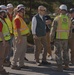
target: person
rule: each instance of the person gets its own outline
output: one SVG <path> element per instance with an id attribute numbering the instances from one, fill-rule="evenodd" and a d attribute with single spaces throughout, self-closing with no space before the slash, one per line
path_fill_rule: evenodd
<path id="1" fill-rule="evenodd" d="M 14 11 L 13 11 L 13 17 L 15 17 L 17 13 L 17 8 L 14 8 Z M 26 58 L 26 53 L 24 57 L 24 59 L 25 61 L 30 61 Z M 23 6 L 23 4 L 20 5 Z M 26 47 L 26 50 L 27 50 L 27 47 Z M 26 38 L 27 41 L 27 38 Z M 26 45 L 26 46 L 28 46 Z"/>
<path id="2" fill-rule="evenodd" d="M 49 33 L 50 35 L 51 24 L 52 20 L 50 16 L 47 14 L 45 15 L 46 25 L 46 37 L 47 43 L 47 47 L 48 51 L 47 49 L 48 57 L 50 56 L 51 58 L 52 54 L 51 49 L 50 38 Z"/>
<path id="3" fill-rule="evenodd" d="M 5 57 L 7 52 L 7 50 L 9 46 L 9 40 L 11 39 L 9 30 L 6 22 L 5 23 L 6 13 L 6 7 L 4 5 L 0 5 L 0 74 L 5 75 L 9 74 L 8 73 L 8 71 L 7 73 L 3 66 Z M 5 9 L 5 10 L 4 11 L 4 9 Z"/>
<path id="4" fill-rule="evenodd" d="M 74 66 L 74 8 L 71 8 L 69 14 L 70 12 L 71 23 L 72 23 L 71 28 L 70 32 L 71 30 L 70 34 L 70 38 L 69 42 L 71 43 L 69 43 L 71 51 L 71 62 Z"/>
<path id="5" fill-rule="evenodd" d="M 12 46 L 13 34 L 13 6 L 10 2 L 8 5 L 7 3 L 7 18 L 6 16 L 5 20 L 9 28 L 9 29 L 11 35 L 10 46 L 9 50 L 10 49 L 8 54 L 4 62 L 4 66 L 10 66 L 11 65 L 10 58 L 13 54 Z"/>
<path id="6" fill-rule="evenodd" d="M 70 26 L 71 26 L 71 20 L 68 18 L 68 16 L 66 15 L 66 12 L 67 12 L 67 6 L 65 4 L 60 5 L 59 9 L 60 9 L 60 15 L 56 16 L 52 24 L 52 28 L 51 28 L 50 37 L 51 37 L 51 42 L 53 42 L 54 41 L 54 44 L 55 44 L 55 54 L 56 54 L 57 69 L 58 71 L 63 71 L 63 69 L 69 69 L 69 54 L 68 54 L 68 50 L 70 50 L 68 49 L 68 38 L 69 38 L 69 30 L 70 30 Z M 63 61 L 64 62 L 64 66 L 62 66 Z M 63 54 L 63 57 L 62 57 L 62 54 Z M 63 58 L 63 59 L 62 59 Z"/>
<path id="7" fill-rule="evenodd" d="M 52 58 L 51 59 L 52 54 L 51 51 L 50 38 L 49 34 L 50 32 L 51 25 L 50 25 L 52 20 L 50 16 L 48 15 L 47 10 L 45 7 L 46 13 L 45 11 L 45 15 L 44 18 L 45 16 L 46 28 L 46 35 L 47 47 L 47 55 L 51 60 Z M 42 52 L 43 48 L 42 43 L 41 45 L 40 48 L 41 46 L 41 51 L 39 52 Z"/>
<path id="8" fill-rule="evenodd" d="M 28 33 L 29 35 L 30 30 L 29 32 L 29 29 L 26 24 L 23 18 L 25 13 L 25 8 L 23 4 L 23 7 L 20 3 L 17 7 L 17 13 L 16 18 L 15 16 L 13 23 L 15 24 L 13 24 L 14 38 L 15 45 L 14 46 L 14 51 L 13 58 L 11 64 L 11 68 L 14 69 L 20 70 L 22 68 L 29 68 L 24 65 L 24 58 L 26 51 L 27 38 L 26 40 Z M 17 62 L 19 62 L 19 66 L 18 67 Z"/>
<path id="9" fill-rule="evenodd" d="M 36 63 L 38 66 L 43 65 L 51 64 L 46 61 L 47 52 L 47 48 L 46 35 L 46 27 L 44 15 L 45 15 L 45 11 L 46 11 L 44 6 L 42 6 L 42 5 L 38 7 L 38 15 L 37 13 L 34 17 L 33 15 L 32 22 L 32 27 L 31 28 L 33 36 L 35 46 L 34 47 L 35 53 L 35 57 Z M 44 49 L 42 61 L 40 64 L 39 57 L 41 49 L 40 45 L 41 46 L 42 43 Z"/>

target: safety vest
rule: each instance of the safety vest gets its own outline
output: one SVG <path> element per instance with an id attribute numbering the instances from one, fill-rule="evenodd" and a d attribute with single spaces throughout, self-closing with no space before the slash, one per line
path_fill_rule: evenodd
<path id="1" fill-rule="evenodd" d="M 11 36 L 10 38 L 10 34 L 9 29 L 6 23 L 0 18 L 0 22 L 1 21 L 3 25 L 2 32 L 4 36 L 5 41 L 6 40 L 10 40 Z M 1 37 L 0 36 L 0 41 L 2 41 Z"/>
<path id="2" fill-rule="evenodd" d="M 8 14 L 6 19 L 5 17 L 5 20 L 9 28 L 10 33 L 12 34 L 13 30 L 12 31 L 13 27 L 12 29 L 13 25 L 13 22 L 12 24 L 13 20 L 12 22 L 11 21 L 8 16 Z"/>
<path id="3" fill-rule="evenodd" d="M 56 39 L 68 39 L 69 33 L 71 22 L 69 18 L 67 17 L 69 16 L 63 15 L 58 15 L 60 16 L 56 17 L 58 23 L 56 33 Z"/>
<path id="4" fill-rule="evenodd" d="M 13 29 L 14 33 L 14 36 L 18 36 L 17 29 L 15 23 L 15 19 L 19 18 L 17 19 L 19 19 L 21 23 L 20 32 L 21 30 L 21 35 L 25 35 L 29 33 L 30 33 L 30 31 L 24 20 L 19 16 L 18 15 L 14 18 L 13 22 L 14 23 L 13 26 L 14 31 Z"/>

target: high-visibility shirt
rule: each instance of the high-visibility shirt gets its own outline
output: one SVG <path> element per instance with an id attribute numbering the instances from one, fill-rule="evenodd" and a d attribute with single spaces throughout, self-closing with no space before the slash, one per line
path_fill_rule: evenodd
<path id="1" fill-rule="evenodd" d="M 71 22 L 69 18 L 67 17 L 69 16 L 63 15 L 62 14 L 55 18 L 55 19 L 57 22 L 58 23 L 56 33 L 56 39 L 68 39 L 69 33 Z"/>
<path id="2" fill-rule="evenodd" d="M 18 18 L 20 20 L 21 24 L 20 29 L 21 35 L 25 35 L 29 33 L 30 33 L 30 31 L 28 27 L 23 19 L 23 18 L 18 15 L 17 14 L 13 21 L 13 27 L 14 31 L 13 29 L 14 33 L 13 31 L 14 35 L 14 36 L 18 36 L 16 24 L 15 26 L 15 20 Z"/>
<path id="3" fill-rule="evenodd" d="M 5 20 L 4 22 L 0 17 L 0 21 L 1 21 L 3 25 L 2 32 L 4 36 L 5 41 L 6 40 L 10 40 L 11 36 L 10 38 L 10 34 L 9 29 L 6 23 L 5 24 Z M 2 41 L 1 37 L 0 36 L 0 41 Z"/>
<path id="4" fill-rule="evenodd" d="M 5 20 L 9 28 L 10 33 L 12 34 L 13 32 L 13 19 L 12 22 L 7 14 L 7 18 L 5 18 Z"/>

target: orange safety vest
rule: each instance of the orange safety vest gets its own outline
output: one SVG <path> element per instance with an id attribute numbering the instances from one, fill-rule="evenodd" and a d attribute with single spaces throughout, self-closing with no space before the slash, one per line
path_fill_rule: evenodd
<path id="1" fill-rule="evenodd" d="M 17 29 L 14 21 L 16 21 L 14 20 L 18 18 L 20 20 L 21 24 L 20 31 L 21 31 L 21 35 L 25 35 L 29 33 L 30 33 L 30 31 L 26 23 L 25 22 L 20 16 L 16 15 L 16 16 L 13 21 L 13 32 L 14 36 L 18 36 Z"/>

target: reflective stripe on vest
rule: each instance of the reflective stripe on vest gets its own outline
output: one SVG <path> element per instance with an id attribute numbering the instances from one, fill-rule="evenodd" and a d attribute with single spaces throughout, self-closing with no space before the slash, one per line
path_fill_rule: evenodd
<path id="1" fill-rule="evenodd" d="M 5 41 L 6 40 L 10 40 L 11 37 L 10 36 L 9 29 L 6 23 L 0 18 L 0 22 L 1 21 L 3 25 L 2 32 L 4 36 Z M 2 41 L 1 37 L 0 40 L 1 41 Z"/>
<path id="2" fill-rule="evenodd" d="M 21 24 L 21 29 L 20 27 L 21 35 L 25 35 L 29 33 L 30 31 L 24 20 L 19 16 L 17 15 L 14 20 L 15 22 L 15 19 L 19 18 L 18 19 L 20 20 Z M 14 32 L 14 36 L 18 36 L 17 29 L 15 23 L 13 21 L 14 25 L 13 23 Z"/>
<path id="3" fill-rule="evenodd" d="M 68 39 L 69 34 L 70 24 L 71 23 L 69 19 L 66 15 L 61 15 L 59 16 L 58 17 L 58 24 L 56 34 L 56 39 Z"/>
<path id="4" fill-rule="evenodd" d="M 12 33 L 12 30 L 13 24 L 9 18 L 8 15 L 6 19 L 5 17 L 5 20 L 9 28 L 10 33 Z"/>

